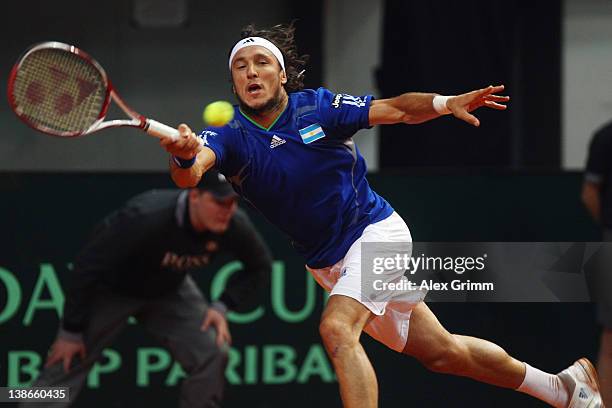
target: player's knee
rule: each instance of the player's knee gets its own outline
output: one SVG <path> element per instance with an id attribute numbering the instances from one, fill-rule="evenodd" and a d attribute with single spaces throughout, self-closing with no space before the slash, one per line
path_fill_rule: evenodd
<path id="1" fill-rule="evenodd" d="M 433 372 L 459 374 L 465 369 L 468 356 L 468 348 L 459 341 L 453 339 L 440 347 L 437 347 L 435 351 L 428 355 L 420 359 L 421 363 L 428 369 Z"/>
<path id="2" fill-rule="evenodd" d="M 347 347 L 351 347 L 356 343 L 358 343 L 359 336 L 355 334 L 351 324 L 336 317 L 330 316 L 322 320 L 319 326 L 319 332 L 326 348 L 332 357 L 342 348 Z"/>

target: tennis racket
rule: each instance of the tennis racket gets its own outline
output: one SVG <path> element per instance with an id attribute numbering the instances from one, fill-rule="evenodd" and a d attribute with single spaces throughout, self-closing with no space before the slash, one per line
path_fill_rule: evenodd
<path id="1" fill-rule="evenodd" d="M 14 66 L 10 74 L 8 84 L 8 98 L 10 106 L 19 118 L 29 126 L 37 130 L 54 136 L 73 137 L 89 134 L 106 128 L 127 126 L 139 128 L 153 137 L 177 139 L 179 134 L 176 129 L 151 119 L 147 118 L 133 110 L 120 98 L 100 64 L 85 52 L 73 46 L 58 42 L 45 42 L 33 46 L 26 51 Z M 130 119 L 104 121 L 112 99 Z"/>

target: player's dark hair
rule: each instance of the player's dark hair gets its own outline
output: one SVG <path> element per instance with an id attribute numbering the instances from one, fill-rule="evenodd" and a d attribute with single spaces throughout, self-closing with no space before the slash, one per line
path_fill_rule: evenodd
<path id="1" fill-rule="evenodd" d="M 261 37 L 270 41 L 278 47 L 282 53 L 284 59 L 287 82 L 284 86 L 287 92 L 291 92 L 301 90 L 304 86 L 303 82 L 304 76 L 303 70 L 309 58 L 309 55 L 299 55 L 297 49 L 294 38 L 295 28 L 294 21 L 288 24 L 281 24 L 275 25 L 267 29 L 257 29 L 254 24 L 249 24 L 241 30 L 241 38 L 254 37 Z"/>

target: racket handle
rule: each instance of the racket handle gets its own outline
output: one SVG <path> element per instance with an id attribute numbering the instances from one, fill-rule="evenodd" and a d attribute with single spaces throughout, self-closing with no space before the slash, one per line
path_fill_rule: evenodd
<path id="1" fill-rule="evenodd" d="M 162 139 L 165 138 L 169 138 L 173 140 L 177 140 L 179 136 L 179 133 L 177 129 L 151 119 L 147 119 L 144 129 L 149 135 Z"/>

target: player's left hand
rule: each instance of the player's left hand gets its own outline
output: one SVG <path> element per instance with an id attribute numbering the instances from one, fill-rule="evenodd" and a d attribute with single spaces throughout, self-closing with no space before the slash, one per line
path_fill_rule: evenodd
<path id="1" fill-rule="evenodd" d="M 483 106 L 499 110 L 504 110 L 508 107 L 504 104 L 510 100 L 510 96 L 500 96 L 495 94 L 504 91 L 504 85 L 492 86 L 491 86 L 449 98 L 446 104 L 447 108 L 451 111 L 454 116 L 471 124 L 478 127 L 480 122 L 471 112 Z"/>
<path id="2" fill-rule="evenodd" d="M 201 329 L 203 331 L 207 330 L 212 325 L 216 330 L 217 334 L 216 339 L 216 343 L 218 347 L 223 347 L 225 344 L 230 345 L 232 340 L 227 321 L 225 317 L 222 313 L 218 311 L 213 308 L 209 308 L 202 324 Z"/>

